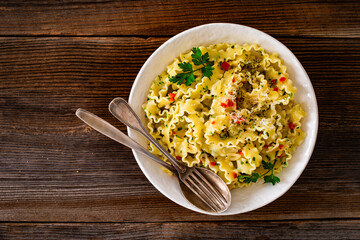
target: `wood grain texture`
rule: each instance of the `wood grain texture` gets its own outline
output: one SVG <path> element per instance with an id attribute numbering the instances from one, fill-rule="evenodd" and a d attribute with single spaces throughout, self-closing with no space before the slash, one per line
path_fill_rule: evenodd
<path id="1" fill-rule="evenodd" d="M 301 239 L 337 239 L 341 240 L 350 239 L 358 239 L 360 231 L 360 220 L 344 220 L 326 221 L 309 221 L 305 222 L 299 221 L 276 221 L 263 222 L 259 221 L 243 222 L 195 222 L 141 223 L 78 223 L 4 223 L 0 224 L 0 239 L 45 239 L 49 240 L 56 239 L 152 239 L 238 239 L 290 239 L 294 240 Z"/>
<path id="2" fill-rule="evenodd" d="M 223 217 L 212 217 L 196 213 L 178 206 L 160 194 L 142 174 L 129 150 L 92 130 L 74 116 L 76 108 L 81 107 L 93 112 L 125 130 L 107 111 L 107 106 L 111 99 L 117 96 L 127 98 L 133 81 L 142 65 L 155 49 L 168 38 L 102 37 L 2 37 L 0 43 L 0 221 L 107 222 L 146 222 L 256 220 L 338 218 L 360 218 L 360 174 L 359 117 L 360 68 L 359 63 L 360 39 L 348 39 L 298 38 L 286 37 L 278 39 L 291 49 L 303 64 L 311 79 L 316 92 L 320 113 L 319 135 L 315 150 L 308 166 L 299 180 L 284 196 L 263 208 L 246 214 Z M 238 223 L 227 223 L 235 228 Z M 160 230 L 165 225 L 156 225 Z"/>
<path id="3" fill-rule="evenodd" d="M 61 0 L 50 1 L 38 0 L 27 1 L 21 0 L 10 0 L 0 3 L 0 35 L 102 35 L 106 36 L 123 35 L 168 36 L 176 34 L 191 27 L 213 22 L 229 22 L 247 25 L 277 36 L 304 36 L 341 37 L 360 38 L 359 28 L 360 18 L 360 2 L 355 0 L 339 1 L 288 1 L 284 0 L 278 1 L 267 0 L 263 1 L 180 1 L 166 1 L 160 0 L 138 1 L 124 1 L 90 0 L 83 1 Z"/>

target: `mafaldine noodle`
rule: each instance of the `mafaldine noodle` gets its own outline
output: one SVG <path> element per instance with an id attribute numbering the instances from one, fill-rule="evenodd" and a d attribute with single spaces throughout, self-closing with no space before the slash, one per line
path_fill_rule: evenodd
<path id="1" fill-rule="evenodd" d="M 294 104 L 294 95 L 296 90 L 286 71 L 286 67 L 277 54 L 270 54 L 256 44 L 246 44 L 242 45 L 222 43 L 199 48 L 202 54 L 208 53 L 212 68 L 212 74 L 210 78 L 206 76 L 200 71 L 194 71 L 203 66 L 194 64 L 191 51 L 175 58 L 165 71 L 158 75 L 150 87 L 147 100 L 143 106 L 147 121 L 147 127 L 151 135 L 158 141 L 178 160 L 189 166 L 205 167 L 215 172 L 226 182 L 230 189 L 245 186 L 263 179 L 267 182 L 271 182 L 274 175 L 287 165 L 297 146 L 301 144 L 306 134 L 301 129 L 301 120 L 306 114 L 299 104 Z M 169 81 L 171 77 L 183 71 L 178 63 L 192 63 L 195 79 L 188 87 L 184 82 L 180 85 Z M 167 162 L 168 161 L 153 145 L 149 144 L 149 150 Z"/>

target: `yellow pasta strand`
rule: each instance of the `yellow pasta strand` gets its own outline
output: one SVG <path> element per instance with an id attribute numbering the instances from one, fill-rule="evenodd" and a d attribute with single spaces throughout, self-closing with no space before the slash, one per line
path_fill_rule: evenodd
<path id="1" fill-rule="evenodd" d="M 148 130 L 173 156 L 190 166 L 206 167 L 215 172 L 228 184 L 229 188 L 236 188 L 249 185 L 236 177 L 242 174 L 263 173 L 262 160 L 275 163 L 275 172 L 280 171 L 282 167 L 286 166 L 296 148 L 304 139 L 306 135 L 301 129 L 301 120 L 306 114 L 299 104 L 294 104 L 294 96 L 296 89 L 289 78 L 286 68 L 277 54 L 269 54 L 262 48 L 256 45 L 243 45 L 222 43 L 204 47 L 199 47 L 203 54 L 208 52 L 210 60 L 214 62 L 214 69 L 211 78 L 205 77 L 199 71 L 195 73 L 195 82 L 191 86 L 177 85 L 169 81 L 170 76 L 174 76 L 181 70 L 177 64 L 184 62 L 192 62 L 191 52 L 183 54 L 174 60 L 153 82 L 149 90 L 148 99 L 143 106 L 147 121 Z M 166 161 L 157 149 L 149 144 L 149 150 Z M 226 70 L 221 68 L 224 61 L 230 64 L 230 68 Z"/>

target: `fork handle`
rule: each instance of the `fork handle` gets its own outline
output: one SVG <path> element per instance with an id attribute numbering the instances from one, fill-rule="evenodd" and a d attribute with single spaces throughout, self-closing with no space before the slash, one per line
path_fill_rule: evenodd
<path id="1" fill-rule="evenodd" d="M 165 156 L 172 164 L 176 170 L 180 173 L 186 172 L 187 168 L 186 166 L 178 161 L 172 157 L 170 153 L 162 147 L 160 143 L 155 140 L 147 131 L 142 124 L 139 118 L 127 102 L 122 98 L 119 97 L 112 100 L 109 105 L 109 111 L 119 120 L 129 127 L 139 132 L 152 143 L 155 147 L 159 149 L 161 153 L 165 155 Z"/>
<path id="2" fill-rule="evenodd" d="M 77 117 L 78 117 L 87 124 L 99 132 L 108 137 L 122 144 L 143 154 L 147 156 L 159 164 L 163 166 L 175 174 L 177 173 L 174 167 L 166 163 L 151 153 L 136 142 L 131 138 L 109 123 L 103 119 L 83 109 L 79 108 L 76 112 Z"/>

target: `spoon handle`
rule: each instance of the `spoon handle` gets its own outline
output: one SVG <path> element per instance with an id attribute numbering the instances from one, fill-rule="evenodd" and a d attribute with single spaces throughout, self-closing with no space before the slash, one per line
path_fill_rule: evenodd
<path id="1" fill-rule="evenodd" d="M 79 108 L 76 112 L 76 116 L 93 128 L 104 135 L 120 143 L 141 153 L 147 156 L 159 164 L 163 166 L 175 174 L 177 173 L 174 167 L 166 163 L 157 157 L 152 154 L 147 150 L 140 145 L 131 138 L 109 123 L 103 119 L 83 109 Z"/>
<path id="2" fill-rule="evenodd" d="M 142 124 L 139 118 L 127 102 L 119 97 L 112 100 L 109 105 L 109 111 L 119 120 L 129 127 L 139 132 L 143 135 L 165 155 L 167 159 L 171 162 L 174 167 L 179 173 L 183 173 L 186 171 L 187 167 L 172 157 L 170 153 L 162 147 L 160 143 L 155 140 L 147 131 Z"/>

